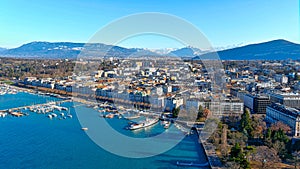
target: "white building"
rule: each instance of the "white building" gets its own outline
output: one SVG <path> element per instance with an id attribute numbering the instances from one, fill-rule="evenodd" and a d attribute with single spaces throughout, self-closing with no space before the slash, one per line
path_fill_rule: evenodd
<path id="1" fill-rule="evenodd" d="M 292 130 L 292 132 L 293 136 L 298 137 L 300 137 L 300 110 L 293 108 L 287 107 L 283 105 L 277 103 L 273 103 L 273 104 L 267 107 L 266 116 L 266 120 L 267 120 L 272 123 L 274 123 L 278 121 L 280 121 L 289 126 Z"/>
<path id="2" fill-rule="evenodd" d="M 175 97 L 167 97 L 169 98 L 165 98 L 165 108 L 167 111 L 171 111 L 176 108 L 181 107 L 179 106 L 183 105 L 183 98 Z"/>
<path id="3" fill-rule="evenodd" d="M 185 105 L 187 110 L 194 109 L 198 110 L 200 105 L 201 105 L 200 100 L 195 98 L 190 98 L 192 99 L 188 99 L 187 98 L 186 103 Z"/>
<path id="4" fill-rule="evenodd" d="M 288 82 L 288 77 L 284 75 L 282 75 L 276 74 L 274 77 L 275 81 L 282 84 L 287 84 Z"/>
<path id="5" fill-rule="evenodd" d="M 300 94 L 296 93 L 270 93 L 269 96 L 270 94 L 270 99 L 272 103 L 279 103 L 284 105 L 290 107 L 300 108 Z"/>

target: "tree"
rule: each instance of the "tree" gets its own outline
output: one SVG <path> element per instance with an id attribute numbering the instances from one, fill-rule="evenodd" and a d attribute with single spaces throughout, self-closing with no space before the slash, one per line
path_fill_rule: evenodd
<path id="1" fill-rule="evenodd" d="M 203 112 L 203 117 L 206 118 L 207 118 L 210 113 L 210 110 L 208 109 L 204 109 Z"/>
<path id="2" fill-rule="evenodd" d="M 241 132 L 237 132 L 233 131 L 234 132 L 229 131 L 228 134 L 228 144 L 235 145 L 237 143 L 239 143 L 239 145 L 245 146 L 248 139 L 248 137 L 242 133 Z"/>
<path id="3" fill-rule="evenodd" d="M 221 152 L 224 157 L 227 157 L 228 153 L 227 150 L 228 152 L 227 145 L 227 125 L 223 125 L 223 127 L 221 137 Z"/>
<path id="4" fill-rule="evenodd" d="M 200 104 L 198 111 L 197 117 L 197 121 L 205 121 L 205 120 L 210 113 L 210 112 L 207 108 L 203 109 L 203 108 Z"/>
<path id="5" fill-rule="evenodd" d="M 299 76 L 296 72 L 295 79 L 296 80 L 300 80 L 300 74 Z"/>
<path id="6" fill-rule="evenodd" d="M 243 114 L 242 114 L 240 123 L 241 129 L 242 132 L 246 132 L 244 133 L 248 136 L 253 137 L 252 133 L 253 129 L 251 123 L 252 122 L 250 117 L 250 113 L 248 109 L 246 109 Z"/>
<path id="7" fill-rule="evenodd" d="M 273 131 L 277 131 L 281 130 L 285 133 L 290 133 L 291 132 L 291 128 L 287 125 L 280 121 L 277 122 L 271 125 L 270 129 Z"/>
<path id="8" fill-rule="evenodd" d="M 273 147 L 277 152 L 279 156 L 281 156 L 285 154 L 286 153 L 286 149 L 284 148 L 286 147 L 284 142 L 278 140 L 277 139 L 273 145 Z"/>
<path id="9" fill-rule="evenodd" d="M 247 155 L 247 151 L 246 153 L 244 153 L 242 148 L 241 147 L 237 142 L 231 149 L 230 155 L 230 159 L 236 162 L 240 165 L 240 167 L 244 169 L 248 169 L 250 168 L 250 164 L 247 158 L 246 159 Z"/>
<path id="10" fill-rule="evenodd" d="M 270 128 L 268 128 L 266 133 L 265 138 L 269 138 L 270 140 L 272 133 L 272 132 Z"/>
<path id="11" fill-rule="evenodd" d="M 241 147 L 239 143 L 236 143 L 231 149 L 230 153 L 230 157 L 233 159 L 239 156 L 242 152 L 242 151 Z"/>
<path id="12" fill-rule="evenodd" d="M 251 135 L 255 138 L 262 138 L 263 136 L 263 134 L 267 127 L 266 128 L 266 123 L 264 122 L 262 118 L 254 116 L 252 116 L 252 118 L 251 125 L 253 129 L 256 129 L 252 131 Z"/>
<path id="13" fill-rule="evenodd" d="M 198 119 L 202 117 L 203 117 L 203 111 L 204 111 L 202 106 L 200 105 L 198 109 L 198 113 L 197 118 Z"/>
<path id="14" fill-rule="evenodd" d="M 289 139 L 283 130 L 284 129 L 280 129 L 277 131 L 273 131 L 272 134 L 271 138 L 273 142 L 280 141 L 286 143 L 290 140 Z"/>
<path id="15" fill-rule="evenodd" d="M 173 109 L 172 113 L 173 117 L 177 118 L 179 114 L 180 110 L 180 107 Z"/>

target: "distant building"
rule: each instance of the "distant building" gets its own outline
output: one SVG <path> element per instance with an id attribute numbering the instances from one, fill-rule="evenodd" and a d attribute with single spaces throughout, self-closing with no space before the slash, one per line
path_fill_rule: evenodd
<path id="1" fill-rule="evenodd" d="M 237 97 L 238 94 L 240 90 L 237 88 L 231 88 L 230 90 L 230 94 L 233 96 Z"/>
<path id="2" fill-rule="evenodd" d="M 288 77 L 284 75 L 282 75 L 276 74 L 274 77 L 275 81 L 282 84 L 287 84 L 288 82 Z"/>
<path id="3" fill-rule="evenodd" d="M 300 137 L 300 110 L 298 109 L 288 107 L 277 103 L 273 103 L 267 107 L 266 118 L 266 120 L 272 123 L 274 123 L 278 121 L 280 121 L 287 125 L 291 127 L 293 136 L 298 137 Z"/>
<path id="4" fill-rule="evenodd" d="M 300 108 L 300 94 L 290 93 L 271 93 L 270 95 L 270 99 L 272 103 L 279 103 L 289 107 Z"/>
<path id="5" fill-rule="evenodd" d="M 186 104 L 185 105 L 187 110 L 194 109 L 198 110 L 200 105 L 201 105 L 200 100 L 196 98 L 191 98 L 186 100 Z"/>
<path id="6" fill-rule="evenodd" d="M 266 112 L 266 107 L 271 104 L 270 99 L 270 98 L 266 96 L 256 95 L 246 94 L 244 97 L 244 103 L 245 107 L 249 108 L 252 113 L 259 114 L 265 114 Z"/>
<path id="7" fill-rule="evenodd" d="M 165 98 L 165 110 L 167 111 L 171 111 L 176 108 L 181 107 L 179 106 L 183 105 L 183 98 L 175 97 L 167 97 L 169 98 Z"/>
<path id="8" fill-rule="evenodd" d="M 37 78 L 35 77 L 27 77 L 25 78 L 23 83 L 26 85 L 31 85 L 33 81 L 37 80 Z"/>
<path id="9" fill-rule="evenodd" d="M 298 83 L 294 85 L 294 87 L 296 90 L 300 90 L 300 80 Z"/>
<path id="10" fill-rule="evenodd" d="M 240 99 L 236 98 L 225 98 L 224 100 L 216 101 L 204 101 L 200 102 L 200 105 L 204 108 L 208 108 L 211 112 L 213 116 L 220 116 L 239 115 L 243 113 L 244 104 Z"/>
<path id="11" fill-rule="evenodd" d="M 224 115 L 227 116 L 225 115 L 236 114 L 242 114 L 243 112 L 244 104 L 240 99 L 236 98 L 231 98 L 229 99 L 224 99 L 226 100 L 221 103 L 221 105 L 222 109 L 221 109 L 223 112 L 223 117 Z"/>
<path id="12" fill-rule="evenodd" d="M 250 109 L 250 111 L 253 111 L 254 109 L 254 96 L 250 94 L 246 94 L 245 96 L 244 94 L 244 106 Z"/>
<path id="13" fill-rule="evenodd" d="M 164 85 L 163 88 L 163 93 L 171 93 L 172 91 L 172 86 L 168 85 Z"/>

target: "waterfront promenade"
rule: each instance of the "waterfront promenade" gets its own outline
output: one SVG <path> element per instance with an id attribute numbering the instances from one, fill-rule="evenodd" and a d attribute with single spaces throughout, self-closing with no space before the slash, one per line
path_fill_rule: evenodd
<path id="1" fill-rule="evenodd" d="M 215 147 L 210 143 L 207 142 L 203 140 L 201 140 L 200 134 L 202 133 L 200 132 L 204 132 L 200 129 L 196 129 L 198 137 L 198 141 L 203 148 L 210 167 L 212 169 L 219 169 L 223 168 L 222 165 L 223 167 L 222 163 L 217 155 L 215 151 Z"/>
<path id="2" fill-rule="evenodd" d="M 219 159 L 214 150 L 213 146 L 208 143 L 204 142 L 201 141 L 199 136 L 202 129 L 198 129 L 200 130 L 197 130 L 198 137 L 199 139 L 198 140 L 200 144 L 204 150 L 204 154 L 199 158 L 206 158 L 210 167 L 214 169 L 221 168 L 222 164 Z M 78 106 L 85 105 L 95 106 L 99 104 L 99 102 L 95 100 L 91 100 L 73 96 L 71 99 L 59 101 L 56 101 L 55 104 L 60 104 L 64 102 L 76 102 L 81 104 L 74 104 L 74 107 Z M 201 122 L 196 123 L 191 121 L 182 121 L 177 119 L 176 122 L 182 125 L 190 128 L 191 127 L 196 127 L 196 129 L 198 125 L 205 125 L 203 124 L 205 123 Z M 23 108 L 29 108 L 32 106 L 20 106 L 22 107 L 18 107 L 2 110 L 0 110 L 0 112 L 14 111 L 19 110 Z M 19 87 L 13 86 L 17 88 L 22 91 L 31 92 L 31 93 L 35 90 L 26 88 Z M 32 105 L 33 106 L 42 106 L 48 104 L 46 103 L 42 103 L 44 104 L 40 104 Z M 149 115 L 159 115 L 159 113 L 155 112 L 153 113 L 149 113 Z M 47 91 L 37 89 L 40 91 L 46 92 Z M 66 94 L 61 94 L 64 95 Z"/>

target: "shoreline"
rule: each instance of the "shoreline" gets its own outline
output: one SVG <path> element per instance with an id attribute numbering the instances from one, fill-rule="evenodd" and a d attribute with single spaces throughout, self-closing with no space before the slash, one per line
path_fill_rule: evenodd
<path id="1" fill-rule="evenodd" d="M 26 92 L 34 94 L 41 94 L 43 95 L 47 93 L 57 94 L 57 96 L 51 96 L 54 97 L 60 96 L 58 97 L 64 99 L 68 99 L 68 98 L 75 102 L 78 102 L 86 105 L 87 106 L 91 106 L 99 104 L 96 100 L 94 101 L 88 99 L 72 96 L 66 96 L 66 94 L 59 94 L 51 92 L 47 92 L 42 90 L 37 89 L 39 88 L 34 89 L 27 87 L 23 87 L 13 84 L 11 85 L 7 85 L 19 91 Z M 216 158 L 216 154 L 211 152 L 212 151 L 208 151 L 209 147 L 208 143 L 204 142 L 200 139 L 199 131 L 196 129 L 192 129 L 192 127 L 189 129 L 195 130 L 197 135 L 197 141 L 201 149 L 203 149 L 204 154 L 209 165 L 208 167 L 214 169 L 222 168 L 218 165 L 216 165 L 216 163 L 218 164 L 219 160 L 216 161 L 218 162 L 215 162 L 217 157 Z M 179 121 L 180 123 L 184 123 L 188 124 L 192 122 L 188 121 Z M 175 127 L 182 132 L 186 132 L 186 130 L 184 130 L 175 126 L 173 127 Z M 185 128 L 182 124 L 179 125 L 181 125 Z M 175 123 L 176 122 L 172 123 L 175 124 Z"/>

